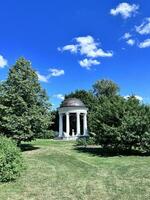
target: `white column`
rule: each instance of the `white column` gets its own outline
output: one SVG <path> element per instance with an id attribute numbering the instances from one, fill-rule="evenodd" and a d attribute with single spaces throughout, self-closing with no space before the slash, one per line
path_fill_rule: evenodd
<path id="1" fill-rule="evenodd" d="M 80 113 L 78 112 L 76 113 L 77 121 L 76 119 L 77 125 L 76 124 L 77 127 L 77 136 L 80 136 Z"/>
<path id="2" fill-rule="evenodd" d="M 62 137 L 63 135 L 63 114 L 59 114 L 59 137 Z"/>
<path id="3" fill-rule="evenodd" d="M 87 114 L 85 112 L 83 119 L 83 124 L 84 128 L 83 126 L 84 134 L 82 135 L 87 136 L 88 132 L 87 131 Z"/>
<path id="4" fill-rule="evenodd" d="M 66 136 L 69 137 L 70 130 L 70 126 L 69 113 L 66 113 Z"/>

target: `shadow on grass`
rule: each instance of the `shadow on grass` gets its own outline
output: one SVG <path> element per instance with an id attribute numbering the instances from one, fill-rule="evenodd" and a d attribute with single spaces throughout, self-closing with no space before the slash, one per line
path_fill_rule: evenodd
<path id="1" fill-rule="evenodd" d="M 21 144 L 20 147 L 21 151 L 30 151 L 39 149 L 39 147 L 36 147 L 31 144 Z"/>
<path id="2" fill-rule="evenodd" d="M 81 146 L 79 147 L 75 146 L 75 150 L 79 152 L 80 153 L 86 153 L 90 154 L 94 156 L 106 157 L 121 156 L 150 156 L 150 152 L 148 153 L 141 153 L 141 152 L 137 150 L 125 151 L 120 151 L 109 149 L 104 149 L 100 147 L 96 146 L 81 147 Z"/>

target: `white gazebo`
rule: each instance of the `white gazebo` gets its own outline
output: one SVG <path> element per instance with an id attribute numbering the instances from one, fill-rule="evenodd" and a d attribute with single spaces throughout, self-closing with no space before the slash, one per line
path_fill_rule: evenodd
<path id="1" fill-rule="evenodd" d="M 71 140 L 75 140 L 81 137 L 86 137 L 88 136 L 87 123 L 87 112 L 88 110 L 82 101 L 76 98 L 69 98 L 65 100 L 64 100 L 60 107 L 59 109 L 58 107 L 59 117 L 59 138 L 62 139 Z"/>

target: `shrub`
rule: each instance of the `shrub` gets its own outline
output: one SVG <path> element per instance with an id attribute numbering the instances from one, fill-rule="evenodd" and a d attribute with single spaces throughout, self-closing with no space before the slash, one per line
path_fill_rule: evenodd
<path id="1" fill-rule="evenodd" d="M 47 130 L 49 131 L 45 131 L 45 133 L 43 133 L 37 137 L 40 139 L 53 139 L 57 136 L 57 132 L 56 132 L 52 130 Z"/>
<path id="2" fill-rule="evenodd" d="M 96 143 L 101 145 L 104 148 L 116 149 L 121 152 L 122 151 L 128 151 L 137 150 L 141 152 L 150 152 L 150 107 L 146 105 L 142 104 L 134 97 L 132 97 L 127 100 L 118 96 L 114 96 L 116 97 L 108 98 L 107 97 L 99 99 L 99 104 L 100 105 L 96 106 L 95 113 L 93 113 L 93 120 L 91 120 L 92 130 L 96 136 Z"/>
<path id="3" fill-rule="evenodd" d="M 87 140 L 87 145 L 95 145 L 96 144 L 96 140 L 95 137 L 89 137 Z"/>
<path id="4" fill-rule="evenodd" d="M 14 180 L 19 176 L 21 171 L 22 171 L 23 167 L 23 162 L 20 150 L 19 149 L 16 145 L 12 140 L 5 137 L 0 136 L 0 182 L 7 182 L 13 180 Z"/>
<path id="5" fill-rule="evenodd" d="M 87 139 L 85 138 L 79 138 L 76 142 L 76 146 L 82 146 L 86 147 L 87 145 Z"/>
<path id="6" fill-rule="evenodd" d="M 96 142 L 94 137 L 88 137 L 90 138 L 84 137 L 80 138 L 79 138 L 76 143 L 77 146 L 82 146 L 86 147 L 88 145 L 95 145 L 95 141 Z"/>

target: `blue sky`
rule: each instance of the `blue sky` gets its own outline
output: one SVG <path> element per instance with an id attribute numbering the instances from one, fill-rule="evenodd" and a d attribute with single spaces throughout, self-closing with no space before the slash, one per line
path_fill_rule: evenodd
<path id="1" fill-rule="evenodd" d="M 52 103 L 57 107 L 62 99 L 64 94 L 68 93 L 77 89 L 90 89 L 92 84 L 97 80 L 104 78 L 111 79 L 119 84 L 121 89 L 121 94 L 124 96 L 134 94 L 142 97 L 144 102 L 150 103 L 150 91 L 149 87 L 150 83 L 150 16 L 149 12 L 150 8 L 150 4 L 148 0 L 135 0 L 130 1 L 112 0 L 57 0 L 53 1 L 47 0 L 21 0 L 0 0 L 1 9 L 0 16 L 1 21 L 0 30 L 0 80 L 6 79 L 9 67 L 14 64 L 17 58 L 23 56 L 31 61 L 34 68 L 38 73 L 42 86 L 46 89 Z"/>

